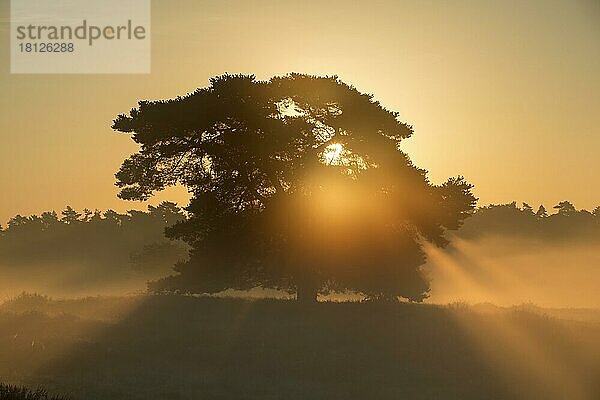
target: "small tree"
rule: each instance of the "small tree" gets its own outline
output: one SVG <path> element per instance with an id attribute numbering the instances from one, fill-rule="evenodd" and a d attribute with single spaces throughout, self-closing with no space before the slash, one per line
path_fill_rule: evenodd
<path id="1" fill-rule="evenodd" d="M 89 209 L 84 207 L 82 217 L 81 216 L 81 221 L 85 222 L 89 222 L 92 216 L 93 216 L 93 212 Z"/>
<path id="2" fill-rule="evenodd" d="M 68 224 L 72 224 L 78 222 L 79 222 L 79 218 L 81 217 L 81 214 L 75 211 L 71 206 L 67 206 L 66 209 L 61 212 L 62 216 L 61 221 Z"/>
<path id="3" fill-rule="evenodd" d="M 567 217 L 571 216 L 577 213 L 575 206 L 570 202 L 568 201 L 561 201 L 556 205 L 552 208 L 557 209 L 558 216 L 559 215 Z"/>
<path id="4" fill-rule="evenodd" d="M 536 213 L 536 217 L 540 219 L 545 218 L 549 215 L 548 214 L 547 211 L 543 205 L 540 205 Z"/>
<path id="5" fill-rule="evenodd" d="M 125 161 L 116 175 L 121 199 L 145 200 L 155 191 L 177 183 L 186 185 L 193 197 L 187 209 L 189 218 L 167 230 L 169 237 L 183 239 L 192 246 L 190 261 L 176 265 L 177 274 L 152 284 L 154 291 L 216 292 L 229 288 L 244 289 L 259 286 L 295 291 L 301 301 L 315 301 L 318 292 L 349 289 L 361 292 L 372 298 L 394 298 L 399 295 L 418 302 L 426 298 L 429 287 L 419 268 L 425 262 L 422 241 L 430 241 L 440 246 L 446 245 L 445 230 L 458 228 L 472 210 L 476 201 L 469 184 L 461 177 L 450 179 L 440 186 L 430 183 L 424 170 L 417 168 L 399 148 L 400 141 L 412 135 L 412 127 L 398 120 L 398 113 L 387 110 L 370 96 L 335 78 L 292 74 L 258 82 L 253 76 L 225 75 L 211 79 L 211 86 L 168 101 L 143 101 L 127 115 L 119 115 L 112 126 L 116 130 L 131 134 L 134 141 L 141 145 L 140 151 Z"/>
<path id="6" fill-rule="evenodd" d="M 54 211 L 50 211 L 52 212 L 46 211 L 48 212 L 43 212 L 41 215 L 41 220 L 43 228 L 44 229 L 50 229 L 55 226 L 59 223 L 58 214 Z"/>
<path id="7" fill-rule="evenodd" d="M 7 229 L 9 230 L 13 230 L 25 227 L 31 221 L 26 217 L 24 217 L 19 214 L 9 219 Z"/>

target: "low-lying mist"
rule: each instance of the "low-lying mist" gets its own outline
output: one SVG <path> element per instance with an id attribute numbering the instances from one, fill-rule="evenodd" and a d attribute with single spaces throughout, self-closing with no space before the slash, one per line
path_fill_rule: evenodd
<path id="1" fill-rule="evenodd" d="M 441 303 L 460 301 L 471 303 L 489 302 L 499 305 L 530 303 L 545 307 L 575 307 L 600 308 L 600 291 L 597 286 L 600 281 L 600 207 L 595 209 L 593 213 L 586 210 L 577 210 L 569 201 L 563 201 L 553 207 L 556 211 L 550 215 L 542 205 L 536 212 L 524 202 L 521 208 L 514 203 L 482 207 L 466 220 L 462 228 L 450 235 L 451 244 L 443 250 L 432 246 L 426 246 L 428 262 L 424 268 L 431 281 L 430 302 Z"/>
<path id="2" fill-rule="evenodd" d="M 600 308 L 600 292 L 597 287 L 600 280 L 600 246 L 594 243 L 584 241 L 547 243 L 532 239 L 517 237 L 493 235 L 475 239 L 453 238 L 451 246 L 444 250 L 428 247 L 428 262 L 424 268 L 431 279 L 431 295 L 428 301 L 435 303 L 463 302 L 470 303 L 480 303 L 487 302 L 504 306 L 526 303 L 531 303 L 544 307 Z"/>
<path id="3" fill-rule="evenodd" d="M 427 246 L 428 263 L 423 267 L 431 283 L 431 292 L 427 302 L 441 304 L 456 302 L 477 303 L 491 303 L 501 306 L 507 306 L 530 303 L 543 307 L 562 308 L 600 308 L 600 292 L 597 287 L 600 280 L 600 248 L 592 243 L 560 243 L 548 244 L 533 240 L 511 237 L 490 236 L 473 240 L 454 237 L 448 249 L 439 249 L 432 246 Z M 108 277 L 100 271 L 96 273 L 75 263 L 64 263 L 59 265 L 47 265 L 43 268 L 28 268 L 21 266 L 17 269 L 0 264 L 0 300 L 13 297 L 24 291 L 47 294 L 53 297 L 78 297 L 102 295 L 119 295 L 143 293 L 146 289 L 146 283 L 172 273 L 169 266 L 156 270 L 142 271 L 126 270 Z M 335 294 L 322 298 L 337 301 L 360 298 L 355 295 Z M 278 292 L 271 290 L 262 292 L 269 297 L 278 297 Z M 252 290 L 248 297 L 260 296 L 262 291 Z M 244 296 L 242 292 L 234 292 L 235 296 Z"/>
<path id="4" fill-rule="evenodd" d="M 99 271 L 95 273 L 94 269 L 86 268 L 80 264 L 72 263 L 63 263 L 59 264 L 46 264 L 42 266 L 27 266 L 19 265 L 17 269 L 12 266 L 0 265 L 0 300 L 14 297 L 23 292 L 45 294 L 57 298 L 82 297 L 102 295 L 106 296 L 136 294 L 145 292 L 147 281 L 157 279 L 169 273 L 170 268 L 166 267 L 161 271 L 145 271 L 141 272 L 129 270 L 125 267 L 119 272 L 112 271 L 112 276 L 104 271 Z"/>
<path id="5" fill-rule="evenodd" d="M 145 291 L 147 282 L 167 275 L 175 263 L 187 257 L 188 248 L 185 243 L 165 237 L 164 229 L 184 219 L 183 211 L 173 203 L 164 202 L 156 207 L 149 206 L 147 212 L 133 210 L 123 215 L 109 209 L 105 212 L 85 210 L 80 212 L 68 207 L 59 214 L 53 211 L 25 217 L 18 215 L 10 219 L 5 230 L 0 228 L 0 298 L 12 297 L 23 291 L 36 292 L 58 297 L 131 294 Z"/>
<path id="6" fill-rule="evenodd" d="M 576 211 L 567 201 L 555 206 L 559 211 L 549 216 L 542 207 L 536 214 L 526 205 L 520 209 L 515 203 L 479 208 L 460 230 L 449 233 L 450 244 L 444 249 L 426 243 L 424 247 L 428 259 L 422 269 L 429 279 L 431 288 L 427 302 L 441 304 L 460 302 L 473 304 L 490 303 L 500 306 L 531 304 L 548 308 L 600 308 L 600 219 L 598 212 Z M 55 213 L 45 213 L 40 217 L 15 217 L 0 234 L 0 300 L 14 297 L 23 292 L 37 292 L 57 298 L 138 294 L 146 291 L 148 282 L 173 274 L 173 264 L 187 257 L 188 248 L 183 242 L 167 240 L 164 235 L 164 228 L 184 218 L 180 209 L 170 202 L 144 212 L 79 214 L 68 208 L 60 220 Z M 227 297 L 267 297 L 290 298 L 294 294 L 256 288 L 248 292 L 228 290 L 220 294 Z M 361 296 L 354 293 L 332 293 L 320 299 L 334 301 L 361 300 Z"/>

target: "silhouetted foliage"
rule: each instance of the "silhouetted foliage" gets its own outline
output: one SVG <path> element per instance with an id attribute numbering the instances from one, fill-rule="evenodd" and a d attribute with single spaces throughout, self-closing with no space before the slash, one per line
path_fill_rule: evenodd
<path id="1" fill-rule="evenodd" d="M 126 214 L 119 214 L 112 210 L 104 212 L 84 210 L 81 214 L 69 206 L 61 212 L 62 218 L 54 211 L 26 217 L 18 215 L 9 220 L 7 229 L 1 232 L 0 241 L 0 265 L 3 269 L 21 272 L 23 277 L 31 276 L 27 271 L 39 271 L 60 273 L 66 280 L 71 278 L 67 272 L 72 265 L 81 282 L 70 282 L 75 285 L 86 285 L 107 279 L 117 279 L 135 271 L 165 271 L 177 261 L 187 257 L 187 246 L 183 242 L 170 240 L 164 236 L 164 229 L 184 219 L 184 214 L 174 203 L 164 202 L 156 207 L 148 206 L 148 212 L 130 211 Z"/>
<path id="2" fill-rule="evenodd" d="M 426 297 L 429 287 L 419 268 L 426 260 L 421 245 L 424 239 L 440 246 L 446 245 L 445 230 L 459 228 L 476 203 L 470 185 L 461 177 L 450 179 L 442 185 L 433 185 L 428 181 L 425 170 L 417 168 L 399 148 L 400 141 L 413 135 L 412 127 L 398 120 L 398 113 L 387 110 L 369 94 L 364 94 L 334 77 L 317 77 L 298 74 L 258 81 L 253 76 L 227 75 L 212 78 L 210 87 L 198 89 L 189 95 L 166 101 L 143 101 L 127 115 L 119 115 L 112 126 L 116 130 L 129 133 L 142 149 L 124 162 L 116 176 L 121 198 L 144 200 L 156 191 L 177 183 L 185 185 L 193 195 L 188 210 L 189 218 L 168 229 L 169 237 L 183 239 L 193 247 L 190 260 L 175 267 L 177 274 L 152 284 L 153 291 L 216 292 L 229 288 L 244 289 L 259 286 L 295 291 L 300 299 L 313 301 L 318 291 L 353 289 L 371 298 L 394 299 L 398 295 L 418 302 Z"/>
<path id="3" fill-rule="evenodd" d="M 600 240 L 600 216 L 583 209 L 578 211 L 570 201 L 562 201 L 553 207 L 557 212 L 549 216 L 544 206 L 540 205 L 537 212 L 533 215 L 532 210 L 525 202 L 523 208 L 517 207 L 516 202 L 505 204 L 485 206 L 477 209 L 469 219 L 457 234 L 463 237 L 473 237 L 491 235 L 505 234 L 550 240 L 555 239 L 559 240 L 580 239 L 591 241 Z"/>
<path id="4" fill-rule="evenodd" d="M 543 205 L 540 205 L 536 213 L 536 217 L 540 218 L 544 218 L 548 216 L 548 215 L 547 211 Z"/>
<path id="5" fill-rule="evenodd" d="M 67 224 L 74 224 L 78 222 L 86 222 L 84 221 L 80 221 L 80 217 L 83 215 L 73 210 L 70 206 L 66 206 L 68 207 L 60 213 L 64 216 L 59 220 Z"/>
<path id="6" fill-rule="evenodd" d="M 40 388 L 33 390 L 28 388 L 9 385 L 5 385 L 0 383 L 0 399 L 3 400 L 67 400 L 67 397 L 49 395 L 44 389 Z"/>
<path id="7" fill-rule="evenodd" d="M 558 210 L 558 214 L 562 216 L 568 217 L 574 215 L 577 211 L 573 204 L 568 201 L 564 201 L 557 203 L 553 208 Z"/>

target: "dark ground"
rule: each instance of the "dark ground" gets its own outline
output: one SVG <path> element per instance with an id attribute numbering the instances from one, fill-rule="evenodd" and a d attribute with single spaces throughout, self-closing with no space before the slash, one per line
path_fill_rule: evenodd
<path id="1" fill-rule="evenodd" d="M 600 320 L 598 312 L 577 310 L 556 312 L 551 316 L 533 308 L 501 309 L 494 307 L 439 306 L 410 304 L 322 303 L 307 309 L 289 301 L 264 301 L 166 296 L 117 297 L 58 301 L 35 297 L 24 297 L 0 306 L 0 381 L 34 387 L 41 385 L 51 392 L 68 395 L 75 399 L 459 399 L 600 399 Z"/>

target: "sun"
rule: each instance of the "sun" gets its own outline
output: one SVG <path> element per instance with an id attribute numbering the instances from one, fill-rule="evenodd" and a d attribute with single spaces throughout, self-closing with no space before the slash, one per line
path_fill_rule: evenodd
<path id="1" fill-rule="evenodd" d="M 334 143 L 327 146 L 323 153 L 323 157 L 325 164 L 330 165 L 337 165 L 340 163 L 342 155 L 344 148 L 342 144 L 338 143 Z"/>

